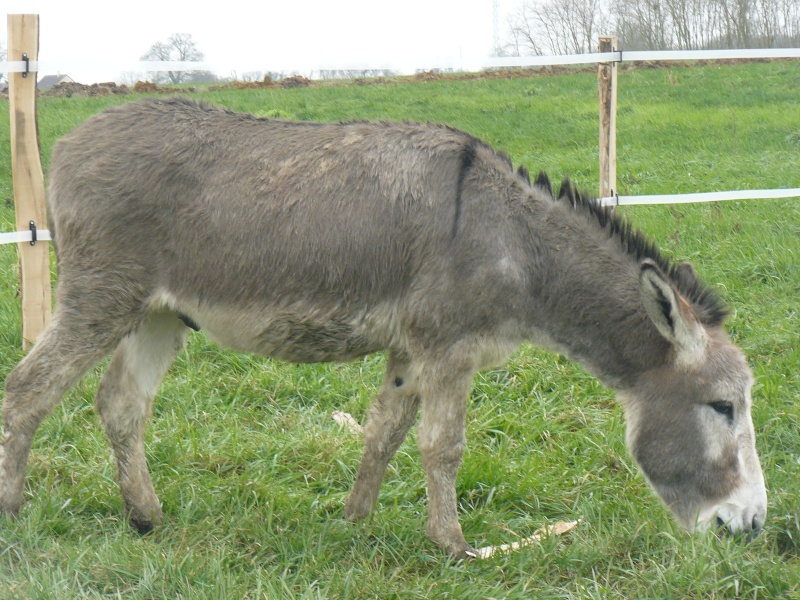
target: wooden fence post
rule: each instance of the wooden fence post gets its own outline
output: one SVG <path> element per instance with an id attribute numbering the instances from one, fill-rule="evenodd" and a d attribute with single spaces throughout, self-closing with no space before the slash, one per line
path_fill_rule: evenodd
<path id="1" fill-rule="evenodd" d="M 616 147 L 617 80 L 617 66 L 616 62 L 598 64 L 598 87 L 600 122 L 599 162 L 600 166 L 600 188 L 599 193 L 601 198 L 610 197 L 617 193 L 616 178 L 616 164 L 617 160 Z M 617 37 L 599 37 L 599 53 L 614 52 L 618 50 Z"/>
<path id="2" fill-rule="evenodd" d="M 36 106 L 37 80 L 37 69 L 26 73 L 9 73 L 10 124 L 12 171 L 17 230 L 47 229 L 44 183 L 39 145 Z M 20 281 L 23 349 L 29 349 L 49 321 L 51 310 L 51 293 L 49 244 L 45 241 L 19 243 Z M 8 44 L 7 55 L 9 61 L 38 61 L 39 33 L 39 15 L 8 15 Z"/>

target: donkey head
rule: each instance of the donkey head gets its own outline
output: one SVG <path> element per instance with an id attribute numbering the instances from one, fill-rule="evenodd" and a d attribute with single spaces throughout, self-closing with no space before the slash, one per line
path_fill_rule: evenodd
<path id="1" fill-rule="evenodd" d="M 619 396 L 626 410 L 628 447 L 647 479 L 681 524 L 689 530 L 704 529 L 714 524 L 734 532 L 759 530 L 766 518 L 766 490 L 754 442 L 754 430 L 751 418 L 751 397 L 752 375 L 741 352 L 731 342 L 722 328 L 721 320 L 703 319 L 702 309 L 685 298 L 671 279 L 650 259 L 640 263 L 639 285 L 643 304 L 658 333 L 667 341 L 670 349 L 665 365 L 646 371 L 633 387 Z M 691 267 L 684 265 L 677 269 L 679 276 L 694 277 Z"/>

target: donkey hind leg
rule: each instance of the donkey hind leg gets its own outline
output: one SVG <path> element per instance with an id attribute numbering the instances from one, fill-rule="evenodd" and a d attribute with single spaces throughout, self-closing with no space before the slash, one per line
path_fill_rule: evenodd
<path id="1" fill-rule="evenodd" d="M 389 462 L 406 436 L 417 415 L 419 404 L 416 382 L 409 372 L 408 362 L 389 355 L 386 372 L 381 389 L 369 411 L 365 432 L 365 447 L 355 483 L 344 507 L 345 517 L 356 519 L 365 517 L 373 511 L 377 502 L 379 490 Z"/>
<path id="2" fill-rule="evenodd" d="M 465 446 L 466 411 L 470 387 L 475 370 L 461 361 L 446 361 L 426 370 L 420 377 L 420 386 L 422 401 L 422 417 L 418 434 L 418 442 L 427 479 L 428 509 L 427 535 L 451 556 L 459 559 L 476 557 L 477 553 L 465 540 L 458 519 L 456 489 L 456 479 Z"/>
<path id="3" fill-rule="evenodd" d="M 173 312 L 155 312 L 149 314 L 134 333 L 124 338 L 117 348 L 99 387 L 96 398 L 96 409 L 100 415 L 117 462 L 119 484 L 127 515 L 132 525 L 143 534 L 162 521 L 162 509 L 154 490 L 146 462 L 143 437 L 145 425 L 151 411 L 152 402 L 162 377 L 185 342 L 188 329 Z"/>
<path id="4" fill-rule="evenodd" d="M 124 336 L 129 325 L 121 319 L 110 323 L 106 329 L 99 328 L 81 319 L 75 312 L 57 309 L 50 324 L 41 335 L 30 352 L 8 375 L 5 382 L 4 419 L 4 432 L 0 449 L 0 513 L 17 513 L 22 502 L 25 469 L 34 436 L 43 419 L 50 413 L 61 398 L 88 370 L 105 357 Z"/>

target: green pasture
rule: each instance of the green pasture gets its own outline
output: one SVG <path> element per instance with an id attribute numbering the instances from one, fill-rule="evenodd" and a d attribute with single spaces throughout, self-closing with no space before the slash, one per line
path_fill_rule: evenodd
<path id="1" fill-rule="evenodd" d="M 349 411 L 360 423 L 381 381 L 384 356 L 375 355 L 353 363 L 297 366 L 223 350 L 196 333 L 164 379 L 147 433 L 148 460 L 166 517 L 164 526 L 142 538 L 125 522 L 110 450 L 92 406 L 103 365 L 94 370 L 63 401 L 39 431 L 30 460 L 24 506 L 18 519 L 0 518 L 0 599 L 143 598 L 222 599 L 255 598 L 800 598 L 800 198 L 690 205 L 628 207 L 624 213 L 671 257 L 692 262 L 700 276 L 717 287 L 732 309 L 726 328 L 747 355 L 757 378 L 753 416 L 769 495 L 769 514 L 763 535 L 751 541 L 708 534 L 692 536 L 678 528 L 638 472 L 624 446 L 624 416 L 609 390 L 565 358 L 524 345 L 504 367 L 479 374 L 473 387 L 468 418 L 468 447 L 458 483 L 462 525 L 468 541 L 477 547 L 512 542 L 551 522 L 582 519 L 578 529 L 510 554 L 475 562 L 453 563 L 425 538 L 425 484 L 413 431 L 390 466 L 374 519 L 353 525 L 342 518 L 342 506 L 356 473 L 362 442 L 331 420 L 333 410 Z M 719 190 L 800 187 L 800 61 L 637 68 L 619 73 L 618 178 L 620 194 L 682 193 Z M 535 173 L 545 169 L 556 182 L 568 174 L 581 188 L 598 188 L 598 114 L 595 73 L 520 78 L 389 82 L 286 89 L 199 91 L 187 93 L 218 105 L 271 117 L 323 121 L 376 119 L 444 122 L 483 138 Z M 22 359 L 16 248 L 0 246 L 0 379 Z M 99 98 L 39 98 L 39 129 L 45 166 L 55 140 L 107 105 L 135 100 L 134 95 Z M 7 118 L 0 119 L 0 231 L 15 229 Z M 0 115 L 8 115 L 8 100 L 0 100 Z"/>

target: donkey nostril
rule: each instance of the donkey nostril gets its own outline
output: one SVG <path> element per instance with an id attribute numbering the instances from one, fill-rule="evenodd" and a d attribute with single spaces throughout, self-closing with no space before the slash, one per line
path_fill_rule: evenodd
<path id="1" fill-rule="evenodd" d="M 756 532 L 760 531 L 764 524 L 764 518 L 760 515 L 757 514 L 753 516 L 752 523 L 752 531 Z"/>
<path id="2" fill-rule="evenodd" d="M 721 528 L 725 527 L 726 523 L 720 516 L 716 516 L 716 522 L 717 528 Z"/>

